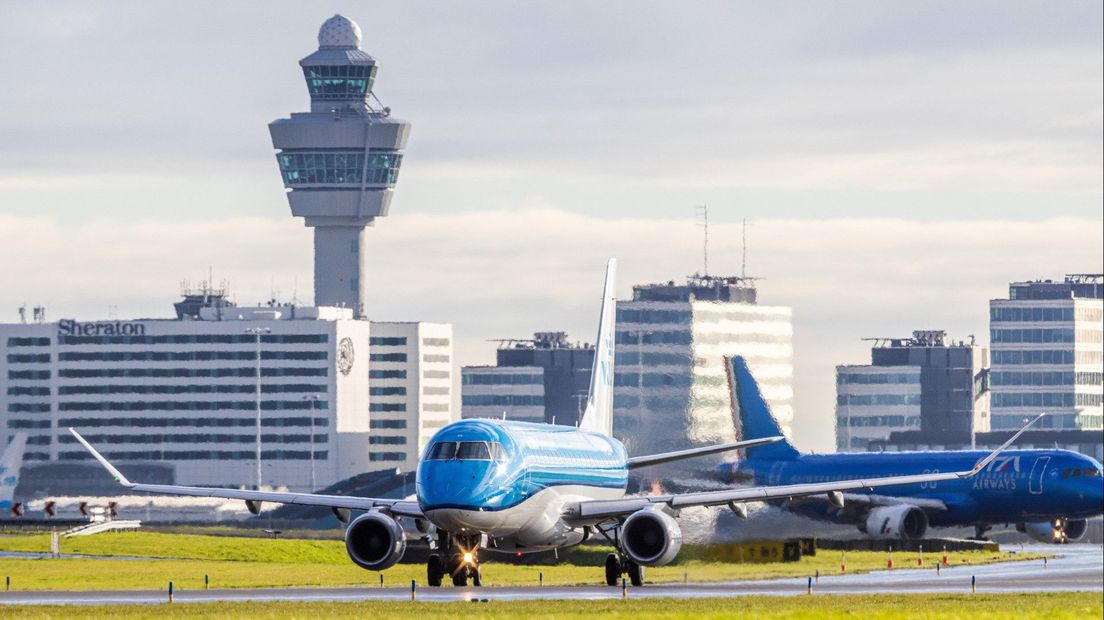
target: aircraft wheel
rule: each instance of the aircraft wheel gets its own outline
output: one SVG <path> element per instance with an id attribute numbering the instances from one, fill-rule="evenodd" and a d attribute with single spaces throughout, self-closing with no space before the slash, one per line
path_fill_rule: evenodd
<path id="1" fill-rule="evenodd" d="M 628 562 L 627 570 L 631 584 L 634 586 L 640 586 L 644 585 L 645 571 L 645 567 L 633 562 Z"/>
<path id="2" fill-rule="evenodd" d="M 482 587 L 482 574 L 481 567 L 477 566 L 472 569 L 472 584 L 476 587 Z"/>
<path id="3" fill-rule="evenodd" d="M 428 559 L 427 564 L 427 581 L 429 586 L 433 587 L 437 587 L 441 586 L 445 569 L 441 557 L 437 554 L 431 554 Z"/>
<path id="4" fill-rule="evenodd" d="M 461 569 L 452 575 L 452 581 L 454 586 L 459 587 L 463 587 L 467 586 L 468 582 L 468 575 L 466 569 Z"/>
<path id="5" fill-rule="evenodd" d="M 611 586 L 616 586 L 621 575 L 621 566 L 619 558 L 616 554 L 611 553 L 607 555 L 605 563 L 605 575 L 606 585 Z"/>

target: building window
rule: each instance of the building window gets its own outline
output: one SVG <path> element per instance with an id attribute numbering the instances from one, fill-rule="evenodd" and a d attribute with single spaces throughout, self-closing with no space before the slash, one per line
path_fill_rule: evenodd
<path id="1" fill-rule="evenodd" d="M 395 185 L 403 156 L 395 152 L 369 152 L 366 165 L 364 151 L 326 152 L 285 151 L 277 155 L 285 186 L 293 188 L 298 186 L 317 185 L 351 185 L 358 186 L 362 183 L 372 185 Z"/>
<path id="2" fill-rule="evenodd" d="M 369 443 L 375 445 L 406 445 L 406 437 L 402 436 L 391 436 L 373 435 L 369 437 Z"/>
<path id="3" fill-rule="evenodd" d="M 423 374 L 423 378 L 428 379 L 450 379 L 450 372 L 443 370 L 426 370 Z"/>
<path id="4" fill-rule="evenodd" d="M 423 362 L 431 363 L 440 362 L 448 363 L 450 361 L 450 357 L 447 355 L 432 354 L 423 355 Z"/>
<path id="5" fill-rule="evenodd" d="M 449 412 L 449 404 L 440 404 L 428 403 L 424 404 L 422 408 L 424 412 Z"/>
<path id="6" fill-rule="evenodd" d="M 407 362 L 407 355 L 404 353 L 387 353 L 383 354 L 373 353 L 369 355 L 370 361 L 383 362 L 400 362 L 404 363 Z"/>
<path id="7" fill-rule="evenodd" d="M 369 412 L 406 412 L 406 403 L 369 403 Z"/>
<path id="8" fill-rule="evenodd" d="M 370 429 L 403 429 L 407 428 L 407 421 L 403 419 L 393 420 L 380 420 L 374 419 L 370 421 Z"/>
<path id="9" fill-rule="evenodd" d="M 311 98 L 318 101 L 335 100 L 364 100 L 371 90 L 377 71 L 377 65 L 327 65 L 302 67 Z"/>
<path id="10" fill-rule="evenodd" d="M 374 369 L 369 371 L 369 379 L 407 379 L 407 370 L 376 370 Z"/>
<path id="11" fill-rule="evenodd" d="M 450 345 L 450 339 L 446 338 L 422 338 L 422 346 L 446 347 Z"/>
<path id="12" fill-rule="evenodd" d="M 383 452 L 379 453 L 369 453 L 369 461 L 403 461 L 407 459 L 405 453 L 399 452 Z"/>
<path id="13" fill-rule="evenodd" d="M 465 406 L 500 406 L 504 407 L 527 406 L 544 406 L 544 399 L 543 395 L 464 395 L 461 403 Z"/>
<path id="14" fill-rule="evenodd" d="M 407 346 L 407 337 L 370 337 L 370 346 Z"/>
<path id="15" fill-rule="evenodd" d="M 462 384 L 467 385 L 543 385 L 544 378 L 542 374 L 487 374 L 472 372 L 462 373 Z"/>
<path id="16" fill-rule="evenodd" d="M 422 395 L 449 395 L 451 391 L 449 387 L 442 387 L 424 386 L 422 389 Z"/>
<path id="17" fill-rule="evenodd" d="M 32 337 L 28 338 L 16 337 L 12 337 L 7 339 L 7 346 L 10 347 L 45 346 L 50 346 L 50 339 L 43 337 Z"/>
<path id="18" fill-rule="evenodd" d="M 371 396 L 405 396 L 407 393 L 407 388 L 399 386 L 397 387 L 388 386 L 386 387 L 371 387 L 369 391 Z"/>

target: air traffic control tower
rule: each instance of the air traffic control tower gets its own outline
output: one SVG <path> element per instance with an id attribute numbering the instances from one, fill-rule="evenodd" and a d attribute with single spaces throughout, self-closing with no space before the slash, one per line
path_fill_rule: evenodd
<path id="1" fill-rule="evenodd" d="M 293 216 L 304 218 L 305 225 L 314 229 L 314 272 L 315 306 L 348 306 L 359 319 L 365 312 L 366 283 L 363 253 L 365 227 L 373 224 L 376 218 L 386 216 L 411 124 L 390 117 L 390 109 L 380 105 L 372 90 L 377 68 L 375 59 L 360 49 L 361 31 L 356 23 L 338 14 L 324 22 L 318 34 L 319 49 L 300 61 L 311 99 L 311 112 L 297 113 L 268 125 Z"/>

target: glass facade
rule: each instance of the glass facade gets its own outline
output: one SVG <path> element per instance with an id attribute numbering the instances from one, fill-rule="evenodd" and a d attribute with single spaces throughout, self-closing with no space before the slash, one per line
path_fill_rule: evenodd
<path id="1" fill-rule="evenodd" d="M 329 65 L 303 67 L 304 75 L 312 100 L 323 101 L 356 100 L 365 100 L 370 92 L 377 72 L 377 65 Z"/>
<path id="2" fill-rule="evenodd" d="M 394 152 L 370 152 L 366 158 L 362 151 L 289 151 L 282 151 L 277 157 L 285 186 L 292 187 L 311 185 L 394 185 L 397 181 L 402 155 Z"/>

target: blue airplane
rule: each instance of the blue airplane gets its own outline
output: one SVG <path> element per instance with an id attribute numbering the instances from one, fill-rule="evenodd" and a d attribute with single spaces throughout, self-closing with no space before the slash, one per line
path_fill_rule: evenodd
<path id="1" fill-rule="evenodd" d="M 250 510 L 256 513 L 263 501 L 329 507 L 347 525 L 344 537 L 350 561 L 368 570 L 385 570 L 401 560 L 406 548 L 406 534 L 400 519 L 413 520 L 415 528 L 427 537 L 433 550 L 427 562 L 427 582 L 438 587 L 447 575 L 456 586 L 483 585 L 478 552 L 521 554 L 569 547 L 596 535 L 606 539 L 617 551 L 606 556 L 605 583 L 615 586 L 626 573 L 635 587 L 643 584 L 645 567 L 669 564 L 681 548 L 682 536 L 677 520 L 681 509 L 697 506 L 725 506 L 745 515 L 744 503 L 904 484 L 931 484 L 969 478 L 994 462 L 1005 447 L 953 471 L 745 488 L 673 495 L 625 496 L 630 469 L 736 449 L 764 446 L 783 439 L 779 435 L 648 456 L 628 457 L 622 443 L 611 436 L 614 367 L 615 262 L 611 259 L 607 267 L 594 364 L 586 407 L 578 427 L 471 418 L 446 425 L 432 437 L 422 455 L 416 476 L 416 498 L 405 500 L 132 483 L 74 430 L 69 430 L 122 485 L 134 491 L 245 500 Z M 350 521 L 350 511 L 365 511 Z"/>
<path id="2" fill-rule="evenodd" d="M 1009 450 L 992 460 L 974 477 L 891 486 L 875 492 L 866 490 L 837 494 L 810 495 L 772 502 L 783 509 L 818 520 L 854 525 L 873 538 L 922 539 L 929 527 L 974 526 L 979 538 L 995 523 L 1016 524 L 1017 529 L 1042 542 L 1061 543 L 1080 539 L 1086 531 L 1086 520 L 1104 513 L 1104 480 L 1101 463 L 1088 456 L 1066 450 Z M 802 454 L 785 440 L 748 449 L 743 460 L 717 467 L 723 479 L 765 485 L 786 485 L 833 482 L 867 476 L 898 476 L 968 469 L 989 455 L 984 451 L 950 451 L 849 453 L 820 455 Z M 733 357 L 726 360 L 735 415 L 740 420 L 743 439 L 779 436 L 781 432 L 743 358 Z"/>

